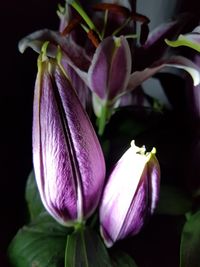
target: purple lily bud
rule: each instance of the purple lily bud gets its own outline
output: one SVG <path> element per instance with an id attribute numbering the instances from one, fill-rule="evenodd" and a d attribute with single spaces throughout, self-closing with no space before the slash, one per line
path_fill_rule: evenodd
<path id="1" fill-rule="evenodd" d="M 97 48 L 93 57 L 90 67 L 88 71 L 88 76 L 89 86 L 93 93 L 92 95 L 93 109 L 97 117 L 100 118 L 98 122 L 99 135 L 103 135 L 104 128 L 114 110 L 119 104 L 119 97 L 126 89 L 129 79 L 131 71 L 131 54 L 129 46 L 127 40 L 122 36 L 120 37 L 108 37 L 103 40 Z"/>
<path id="2" fill-rule="evenodd" d="M 135 235 L 140 231 L 146 220 L 155 210 L 159 195 L 160 173 L 160 167 L 155 155 L 155 147 L 149 153 L 145 151 L 145 147 L 137 147 L 132 140 L 131 146 L 124 154 L 116 165 L 110 176 L 105 188 L 100 206 L 100 222 L 101 226 L 100 228 L 101 234 L 107 247 L 110 247 L 118 240 L 124 239 L 125 237 Z"/>
<path id="3" fill-rule="evenodd" d="M 88 73 L 89 77 L 89 81 L 90 87 L 95 94 L 102 100 L 108 100 L 112 101 L 116 97 L 119 95 L 126 89 L 131 71 L 131 54 L 129 46 L 127 40 L 122 36 L 118 38 L 113 37 L 109 37 L 102 41 L 95 53 L 90 67 Z"/>
<path id="4" fill-rule="evenodd" d="M 38 62 L 38 73 L 35 87 L 33 117 L 33 158 L 36 180 L 41 198 L 42 202 L 49 213 L 60 223 L 64 225 L 70 225 L 87 219 L 94 211 L 98 205 L 104 183 L 105 175 L 105 166 L 104 157 L 97 137 L 90 121 L 79 100 L 77 95 L 56 60 L 49 59 L 40 56 Z"/>

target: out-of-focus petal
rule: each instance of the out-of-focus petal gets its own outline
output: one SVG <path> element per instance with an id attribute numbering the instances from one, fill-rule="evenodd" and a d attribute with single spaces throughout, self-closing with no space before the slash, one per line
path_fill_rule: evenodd
<path id="1" fill-rule="evenodd" d="M 154 75 L 161 70 L 166 67 L 171 67 L 185 70 L 186 71 L 190 74 L 193 80 L 193 82 L 195 86 L 199 84 L 200 82 L 200 71 L 199 67 L 190 60 L 184 57 L 180 56 L 173 56 L 170 58 L 162 61 L 156 62 L 155 63 L 152 67 L 147 68 L 142 71 L 136 71 L 131 74 L 127 89 L 127 91 L 131 91 L 133 90 L 144 81 Z"/>
<path id="2" fill-rule="evenodd" d="M 101 1 L 103 4 L 104 2 L 107 3 L 114 4 L 128 8 L 130 11 L 131 9 L 131 3 L 130 2 L 132 1 L 126 0 L 104 0 L 106 1 Z"/>
<path id="3" fill-rule="evenodd" d="M 164 40 L 167 38 L 168 39 L 172 39 L 177 38 L 178 35 L 190 26 L 196 25 L 196 20 L 195 22 L 194 16 L 188 13 L 183 13 L 185 14 L 180 14 L 175 20 L 163 23 L 154 29 L 150 32 L 146 41 L 145 44 L 138 48 L 136 48 L 136 50 L 134 54 L 134 62 L 135 70 L 141 70 L 149 66 L 161 58 L 168 48 Z"/>
<path id="4" fill-rule="evenodd" d="M 56 57 L 57 51 L 57 47 L 60 46 L 61 50 L 64 52 L 66 57 L 68 58 L 69 64 L 72 64 L 81 70 L 84 71 L 88 70 L 90 63 L 91 60 L 86 53 L 85 50 L 71 39 L 70 38 L 70 43 L 67 37 L 62 37 L 61 33 L 54 31 L 46 29 L 45 29 L 34 32 L 21 39 L 18 45 L 19 50 L 22 54 L 28 47 L 31 47 L 35 52 L 40 53 L 42 47 L 44 43 L 44 42 L 49 41 L 49 43 L 47 51 L 47 56 L 54 58 Z"/>

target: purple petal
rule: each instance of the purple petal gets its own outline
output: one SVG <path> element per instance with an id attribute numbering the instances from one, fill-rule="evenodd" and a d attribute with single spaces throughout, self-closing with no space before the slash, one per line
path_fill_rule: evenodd
<path id="1" fill-rule="evenodd" d="M 160 188 L 160 168 L 159 163 L 157 159 L 154 154 L 152 154 L 150 159 L 147 164 L 148 174 L 149 175 L 151 176 L 151 179 L 147 180 L 149 181 L 149 189 L 148 189 L 150 193 L 149 196 L 149 203 L 151 204 L 149 208 L 150 208 L 150 212 L 152 215 L 157 206 L 159 198 Z"/>
<path id="2" fill-rule="evenodd" d="M 45 207 L 53 217 L 62 223 L 67 220 L 75 220 L 77 217 L 77 205 L 76 201 L 77 197 L 75 183 L 72 176 L 71 164 L 68 164 L 70 157 L 68 150 L 64 146 L 65 142 L 65 138 L 61 118 L 59 115 L 59 109 L 54 94 L 54 85 L 52 84 L 50 75 L 47 73 L 39 73 L 37 79 L 35 90 L 33 117 L 33 156 L 36 179 L 40 194 Z"/>
<path id="3" fill-rule="evenodd" d="M 160 42 L 164 37 L 169 35 L 169 33 L 174 31 L 174 27 L 177 26 L 177 21 L 173 21 L 165 23 L 164 23 L 155 28 L 154 30 L 149 33 L 148 38 L 143 46 L 144 49 L 147 49 L 153 45 L 154 45 L 158 42 Z"/>
<path id="4" fill-rule="evenodd" d="M 105 166 L 104 157 L 98 139 L 91 123 L 87 115 L 79 101 L 74 91 L 75 90 L 63 90 L 66 82 L 59 74 L 58 68 L 55 77 L 59 92 L 63 102 L 63 106 L 68 123 L 69 129 L 75 152 L 75 158 L 76 158 L 81 176 L 81 180 L 83 193 L 83 203 L 84 215 L 86 219 L 94 210 L 97 206 L 102 190 L 104 182 L 105 174 Z"/>
<path id="5" fill-rule="evenodd" d="M 111 56 L 113 52 L 115 45 L 114 47 L 114 42 L 112 37 L 109 37 L 104 40 L 99 46 L 96 50 L 96 51 L 93 57 L 92 63 L 89 69 L 89 76 L 90 86 L 92 90 L 93 91 L 102 99 L 106 99 L 107 89 L 107 82 L 109 74 L 109 69 L 111 61 Z"/>
<path id="6" fill-rule="evenodd" d="M 88 70 L 90 63 L 90 58 L 86 55 L 85 50 L 76 43 L 71 39 L 70 38 L 70 42 L 67 37 L 63 37 L 60 32 L 52 31 L 47 29 L 43 29 L 30 34 L 21 40 L 20 41 L 18 45 L 19 49 L 19 50 L 22 54 L 27 48 L 28 47 L 30 47 L 39 54 L 41 51 L 42 46 L 44 42 L 49 41 L 51 43 L 48 45 L 47 54 L 50 57 L 56 58 L 55 57 L 57 53 L 57 47 L 60 46 L 62 51 L 63 51 L 71 64 L 71 62 L 78 68 L 79 68 L 84 71 Z"/>
<path id="7" fill-rule="evenodd" d="M 144 69 L 143 71 L 137 71 L 132 73 L 128 84 L 127 91 L 131 91 L 133 90 L 143 82 L 161 70 L 166 67 L 172 67 L 185 70 L 186 71 L 190 74 L 193 79 L 194 85 L 195 85 L 199 84 L 200 80 L 200 76 L 199 67 L 190 60 L 181 56 L 174 56 L 170 58 L 169 59 L 158 62 L 155 63 L 152 67 Z"/>
<path id="8" fill-rule="evenodd" d="M 122 37 L 120 39 L 120 46 L 116 48 L 115 47 L 115 51 L 113 55 L 112 64 L 110 67 L 110 73 L 108 83 L 109 96 L 107 98 L 112 99 L 119 94 L 124 91 L 128 83 L 128 81 L 131 71 L 131 55 L 128 43 L 126 39 Z"/>
<path id="9" fill-rule="evenodd" d="M 151 175 L 151 173 L 149 174 L 146 172 L 148 171 L 147 167 L 146 167 L 143 172 L 142 177 L 139 184 L 137 188 L 137 190 L 131 203 L 125 219 L 118 237 L 118 239 L 122 239 L 128 236 L 136 235 L 141 229 L 143 227 L 148 215 L 148 205 L 150 205 L 148 197 L 149 197 L 148 186 L 149 181 L 148 180 L 148 175 Z"/>
<path id="10" fill-rule="evenodd" d="M 138 186 L 137 191 L 131 204 L 125 220 L 118 239 L 122 239 L 127 236 L 136 235 L 141 229 L 148 218 L 150 214 L 152 215 L 156 208 L 158 203 L 160 188 L 160 169 L 158 161 L 154 154 L 152 154 L 150 160 L 146 164 L 143 172 L 142 177 Z"/>
<path id="11" fill-rule="evenodd" d="M 140 180 L 143 169 L 144 164 L 143 159 L 140 155 L 136 155 L 134 151 L 130 147 L 122 157 L 114 169 L 110 176 L 103 193 L 102 201 L 100 205 L 100 221 L 101 225 L 102 233 L 106 232 L 110 240 L 105 240 L 108 247 L 113 245 L 114 242 L 119 239 L 119 237 L 122 227 L 130 206 L 132 202 Z M 135 165 L 138 160 L 142 160 L 140 165 L 140 169 Z M 136 169 L 138 173 L 134 177 L 133 174 Z M 103 238 L 105 238 L 103 234 Z"/>
<path id="12" fill-rule="evenodd" d="M 86 85 L 88 84 L 87 79 L 87 74 L 77 69 L 74 65 L 72 68 L 66 59 L 65 61 L 65 56 L 64 53 L 61 61 L 62 65 L 66 72 L 69 78 L 73 88 L 74 88 L 78 96 L 81 103 L 86 110 L 87 106 L 90 110 L 91 104 L 91 92 L 88 86 Z"/>
<path id="13" fill-rule="evenodd" d="M 136 51 L 134 55 L 134 65 L 136 70 L 141 70 L 147 67 L 157 60 L 161 58 L 165 52 L 168 47 L 165 42 L 166 37 L 168 39 L 174 39 L 190 25 L 192 26 L 194 23 L 194 17 L 189 14 L 182 14 L 174 21 L 167 22 L 162 24 L 157 27 L 152 31 L 150 33 L 144 45 L 138 49 Z"/>
<path id="14" fill-rule="evenodd" d="M 189 112 L 190 122 L 193 124 L 195 131 L 198 129 L 198 122 L 200 118 L 200 85 L 196 86 L 196 87 L 192 85 L 190 81 L 186 80 L 187 96 L 186 101 L 187 99 L 187 107 Z M 200 66 L 200 55 L 198 54 L 197 54 L 193 57 L 193 61 L 196 65 Z"/>
<path id="15" fill-rule="evenodd" d="M 90 88 L 98 95 L 100 99 L 107 99 L 112 100 L 115 96 L 121 93 L 126 87 L 130 73 L 131 69 L 131 56 L 129 46 L 125 38 L 123 37 L 118 38 L 114 39 L 113 37 L 108 37 L 100 44 L 95 53 L 88 73 L 89 77 Z"/>

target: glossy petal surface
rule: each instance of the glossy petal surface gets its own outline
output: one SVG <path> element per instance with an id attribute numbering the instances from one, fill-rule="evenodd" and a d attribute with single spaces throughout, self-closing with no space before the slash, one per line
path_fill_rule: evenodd
<path id="1" fill-rule="evenodd" d="M 43 203 L 49 212 L 62 224 L 68 224 L 72 221 L 81 220 L 89 216 L 97 206 L 101 193 L 104 181 L 105 173 L 105 165 L 103 156 L 100 145 L 92 126 L 77 96 L 70 83 L 63 74 L 58 66 L 56 66 L 48 61 L 43 62 L 37 78 L 35 89 L 33 119 L 33 155 L 36 178 L 38 186 Z"/>

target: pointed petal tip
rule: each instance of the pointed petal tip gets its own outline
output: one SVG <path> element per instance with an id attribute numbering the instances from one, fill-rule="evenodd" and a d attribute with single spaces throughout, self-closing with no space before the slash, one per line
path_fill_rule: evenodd
<path id="1" fill-rule="evenodd" d="M 100 225 L 100 234 L 103 240 L 105 245 L 106 245 L 107 248 L 111 248 L 112 247 L 114 243 L 113 242 L 109 236 L 106 231 L 103 227 L 104 226 Z"/>

